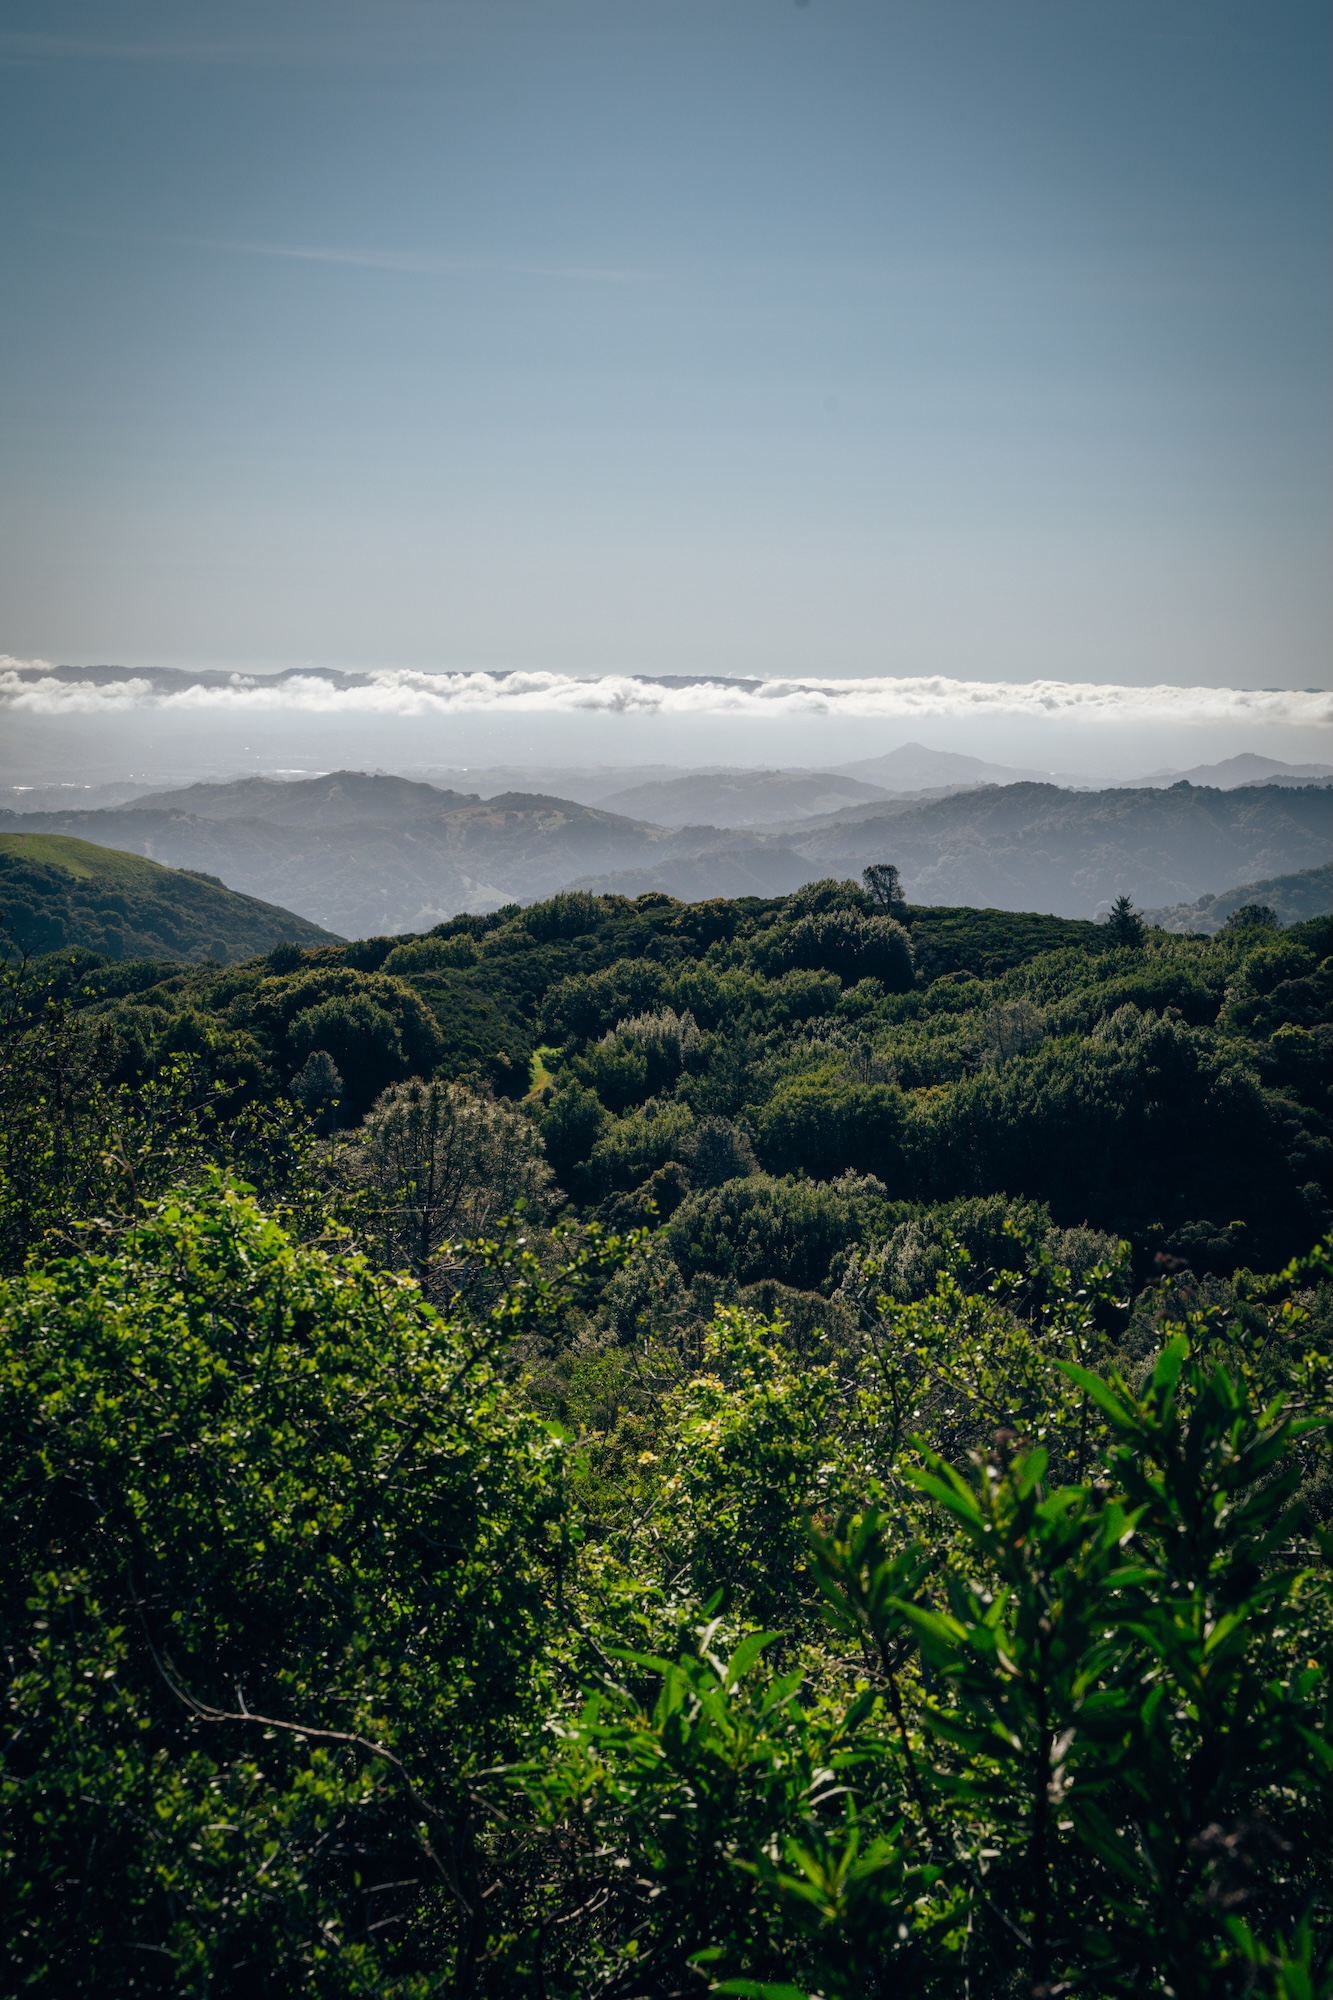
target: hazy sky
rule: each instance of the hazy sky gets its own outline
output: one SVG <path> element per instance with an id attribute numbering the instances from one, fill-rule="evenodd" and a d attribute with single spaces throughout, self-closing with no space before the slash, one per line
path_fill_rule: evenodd
<path id="1" fill-rule="evenodd" d="M 1328 10 L 1324 0 L 400 0 L 7 2 L 0 34 L 0 653 L 132 665 L 518 667 L 573 673 L 904 675 L 1301 687 L 1328 684 Z"/>

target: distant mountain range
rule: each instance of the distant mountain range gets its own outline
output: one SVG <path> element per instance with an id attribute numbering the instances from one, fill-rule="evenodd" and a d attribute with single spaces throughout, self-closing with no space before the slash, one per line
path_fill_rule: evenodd
<path id="1" fill-rule="evenodd" d="M 814 876 L 856 874 L 871 861 L 892 861 L 899 867 L 908 899 L 915 903 L 983 906 L 1087 917 L 1122 892 L 1141 906 L 1171 906 L 1257 880 L 1320 866 L 1333 848 L 1333 794 L 1327 786 L 1237 788 L 1229 792 L 1183 784 L 1163 789 L 1075 792 L 1049 785 L 1019 784 L 968 790 L 922 803 L 896 803 L 886 810 L 870 805 L 748 837 L 767 848 L 772 866 L 782 854 Z M 718 836 L 689 856 L 660 849 L 651 865 L 586 879 L 579 885 L 636 894 L 653 887 L 684 897 L 745 893 L 729 886 L 742 835 Z"/>
<path id="2" fill-rule="evenodd" d="M 166 867 L 137 855 L 54 833 L 0 833 L 0 920 L 13 945 L 32 955 L 82 945 L 114 960 L 145 958 L 180 961 L 233 961 L 253 957 L 286 940 L 308 946 L 337 941 L 331 933 L 291 912 L 228 889 L 218 881 Z"/>
<path id="3" fill-rule="evenodd" d="M 480 804 L 478 793 L 446 790 L 402 777 L 353 771 L 341 771 L 289 782 L 265 776 L 240 778 L 226 783 L 198 783 L 184 788 L 141 795 L 132 802 L 138 811 L 153 810 L 214 820 L 261 820 L 274 825 L 312 830 L 361 824 L 402 823 Z"/>
<path id="4" fill-rule="evenodd" d="M 1322 866 L 1333 848 L 1333 796 L 1327 786 L 1241 786 L 1225 791 L 1190 785 L 1079 792 L 1032 782 L 866 799 L 821 815 L 800 814 L 761 826 L 676 828 L 550 795 L 514 792 L 487 799 L 402 778 L 337 772 L 293 783 L 253 778 L 152 796 L 104 810 L 0 815 L 0 829 L 70 835 L 208 874 L 346 936 L 424 929 L 457 911 L 534 900 L 572 884 L 636 895 L 658 889 L 685 898 L 782 894 L 823 875 L 856 875 L 870 861 L 895 861 L 911 901 L 1088 916 L 1121 892 L 1144 908 L 1175 908 L 1233 888 Z"/>
<path id="5" fill-rule="evenodd" d="M 875 783 L 890 791 L 919 791 L 941 787 L 1033 781 L 1071 786 L 1086 786 L 1087 780 L 1071 773 L 1006 766 L 961 753 L 934 750 L 912 741 L 887 753 L 836 767 L 842 773 Z"/>
<path id="6" fill-rule="evenodd" d="M 850 807 L 902 798 L 905 794 L 843 774 L 774 770 L 690 775 L 673 780 L 644 783 L 609 795 L 602 802 L 602 808 L 669 827 L 705 826 L 736 828 L 826 816 Z"/>
<path id="7" fill-rule="evenodd" d="M 828 768 L 681 767 L 672 765 L 423 767 L 399 772 L 399 781 L 482 801 L 510 791 L 555 797 L 663 825 L 751 826 L 815 815 L 870 798 L 933 794 L 978 785 L 1033 781 L 1086 790 L 1099 788 L 1086 775 L 1005 765 L 912 742 L 878 756 Z M 256 774 L 232 777 L 163 775 L 156 783 L 123 779 L 96 783 L 69 781 L 0 785 L 0 805 L 22 813 L 105 809 L 148 798 L 220 815 L 204 798 L 222 785 L 232 790 L 247 812 L 272 792 L 247 790 Z M 1106 789 L 1158 789 L 1182 781 L 1224 789 L 1253 784 L 1299 785 L 1333 779 L 1333 764 L 1292 764 L 1251 752 L 1218 762 L 1106 781 Z M 257 779 L 264 788 L 327 777 L 330 773 L 278 771 Z"/>
<path id="8" fill-rule="evenodd" d="M 1292 764 L 1254 753 L 1242 753 L 1217 763 L 1196 766 L 1186 770 L 1161 770 L 1140 778 L 1121 781 L 1122 788 L 1168 787 L 1180 782 L 1225 789 L 1257 785 L 1299 785 L 1333 779 L 1333 766 L 1318 763 Z"/>
<path id="9" fill-rule="evenodd" d="M 778 803 L 779 781 L 825 788 L 856 782 L 870 788 L 865 794 L 846 793 L 846 798 L 932 791 L 969 785 L 1034 780 L 1086 787 L 1088 781 L 1079 775 L 1003 765 L 959 753 L 940 751 L 909 742 L 884 755 L 827 768 L 763 770 L 746 767 L 707 766 L 692 768 L 666 766 L 561 768 L 552 767 L 428 768 L 412 774 L 434 783 L 477 790 L 483 797 L 502 789 L 550 791 L 579 801 L 629 812 L 640 810 L 669 824 L 708 823 L 719 825 L 758 823 L 725 816 L 735 808 L 746 810 L 768 790 L 774 795 L 774 818 L 788 809 Z M 718 785 L 710 806 L 707 782 Z M 807 808 L 799 803 L 790 808 L 793 816 Z M 692 787 L 705 786 L 692 799 Z"/>
<path id="10" fill-rule="evenodd" d="M 910 742 L 884 754 L 823 769 L 762 770 L 715 766 L 692 769 L 659 765 L 623 768 L 515 766 L 422 769 L 409 775 L 433 784 L 488 796 L 508 790 L 548 793 L 664 824 L 756 825 L 785 816 L 795 818 L 818 810 L 819 789 L 856 781 L 887 797 L 1029 781 L 1077 789 L 1160 789 L 1181 781 L 1226 790 L 1249 784 L 1299 785 L 1333 779 L 1333 765 L 1314 763 L 1293 764 L 1252 752 L 1183 770 L 1171 768 L 1097 785 L 1084 774 L 1011 766 Z M 779 804 L 784 783 L 792 785 L 792 805 Z M 771 814 L 761 811 L 766 794 L 774 805 Z M 44 809 L 67 802 L 43 797 Z"/>

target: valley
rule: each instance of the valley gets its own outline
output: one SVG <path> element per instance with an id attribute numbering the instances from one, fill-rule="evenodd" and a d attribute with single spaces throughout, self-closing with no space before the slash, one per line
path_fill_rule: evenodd
<path id="1" fill-rule="evenodd" d="M 257 778 L 192 786 L 94 810 L 0 813 L 0 830 L 68 836 L 216 876 L 241 893 L 282 906 L 341 936 L 422 930 L 460 911 L 484 912 L 574 887 L 633 897 L 651 891 L 693 901 L 719 897 L 783 895 L 831 874 L 857 874 L 869 862 L 893 859 L 914 902 L 976 905 L 1090 918 L 1120 892 L 1147 908 L 1177 908 L 1238 885 L 1318 868 L 1333 848 L 1333 795 L 1326 784 L 1206 786 L 1080 791 L 1032 781 L 874 796 L 827 811 L 739 826 L 665 824 L 543 793 L 505 792 L 488 798 L 396 777 L 351 771 L 292 781 Z M 756 773 L 751 791 L 771 805 L 777 778 L 791 795 L 791 774 Z"/>

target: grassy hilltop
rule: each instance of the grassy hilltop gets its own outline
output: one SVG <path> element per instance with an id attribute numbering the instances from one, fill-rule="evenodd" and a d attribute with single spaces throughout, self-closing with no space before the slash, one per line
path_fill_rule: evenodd
<path id="1" fill-rule="evenodd" d="M 164 866 L 150 859 L 55 833 L 0 833 L 0 917 L 18 948 L 38 954 L 76 945 L 116 960 L 144 958 L 190 962 L 210 959 L 224 962 L 249 957 L 285 940 L 312 945 L 331 941 L 332 934 L 288 911 L 228 889 L 215 878 Z"/>

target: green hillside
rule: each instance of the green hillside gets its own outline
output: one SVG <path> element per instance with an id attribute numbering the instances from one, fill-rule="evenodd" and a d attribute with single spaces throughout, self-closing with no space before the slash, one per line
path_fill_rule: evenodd
<path id="1" fill-rule="evenodd" d="M 1205 895 L 1194 902 L 1146 912 L 1147 919 L 1159 928 L 1176 933 L 1212 935 L 1221 929 L 1233 911 L 1250 904 L 1269 908 L 1281 924 L 1301 922 L 1333 911 L 1333 867 L 1326 863 L 1303 871 L 1246 883 L 1217 895 Z"/>
<path id="2" fill-rule="evenodd" d="M 398 937 L 276 948 L 237 966 L 49 955 L 10 986 L 0 1020 L 0 1650 L 8 1727 L 0 1819 L 7 1997 L 252 2000 L 662 2000 L 713 1993 L 772 2000 L 1138 2000 L 1328 2000 L 1333 1956 L 1333 1565 L 1332 917 L 1282 927 L 1255 910 L 1209 937 L 1150 930 L 1123 902 L 1108 922 L 906 903 L 875 873 L 775 897 L 701 903 L 570 893 Z M 167 871 L 67 842 L 20 862 L 101 901 L 152 895 Z"/>
<path id="3" fill-rule="evenodd" d="M 34 954 L 81 946 L 113 960 L 148 959 L 232 962 L 253 956 L 285 941 L 311 945 L 333 942 L 332 934 L 288 911 L 227 889 L 220 881 L 70 837 L 48 834 L 0 833 L 0 920 L 16 948 Z"/>
<path id="4" fill-rule="evenodd" d="M 564 1195 L 611 1228 L 670 1221 L 663 1245 L 681 1286 L 775 1284 L 828 1294 L 848 1254 L 911 1224 L 967 1235 L 976 1203 L 989 1256 L 1006 1203 L 1038 1204 L 1047 1224 L 1128 1238 L 1144 1271 L 1158 1250 L 1222 1271 L 1255 1256 L 1275 1265 L 1305 1247 L 1328 1221 L 1328 922 L 1194 938 L 1157 933 L 1118 949 L 1105 925 L 1029 913 L 919 906 L 903 910 L 906 929 L 874 910 L 856 884 L 827 881 L 786 898 L 690 904 L 570 893 L 536 905 L 456 918 L 419 938 L 370 938 L 226 970 L 206 966 L 147 985 L 116 968 L 81 970 L 79 982 L 126 1080 L 180 1047 L 203 1047 L 216 1082 L 262 1095 L 290 1088 L 315 1050 L 335 1065 L 343 1126 L 355 1126 L 383 1091 L 412 1076 L 439 1075 L 526 1105 Z"/>

